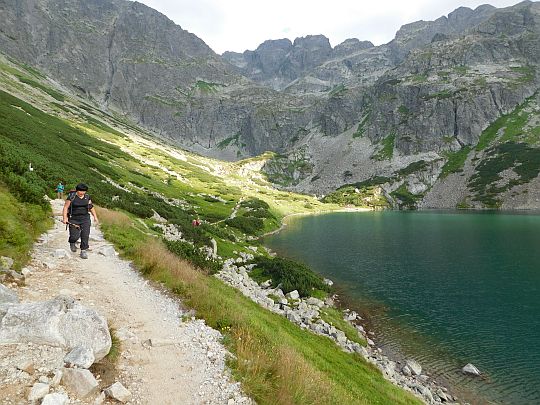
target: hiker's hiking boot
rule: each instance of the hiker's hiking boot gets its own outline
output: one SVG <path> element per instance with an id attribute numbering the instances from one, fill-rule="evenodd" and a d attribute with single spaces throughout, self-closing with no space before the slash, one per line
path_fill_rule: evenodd
<path id="1" fill-rule="evenodd" d="M 86 251 L 87 250 L 81 250 L 80 255 L 81 258 L 84 259 L 88 259 L 88 255 Z"/>
<path id="2" fill-rule="evenodd" d="M 77 247 L 76 243 L 70 243 L 70 248 L 71 252 L 75 252 L 77 251 Z"/>

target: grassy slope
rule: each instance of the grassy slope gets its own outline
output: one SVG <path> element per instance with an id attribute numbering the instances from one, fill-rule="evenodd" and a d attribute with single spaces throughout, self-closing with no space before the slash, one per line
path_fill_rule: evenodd
<path id="1" fill-rule="evenodd" d="M 158 239 L 151 217 L 154 211 L 172 222 L 186 227 L 195 214 L 210 222 L 191 235 L 196 243 L 203 243 L 209 237 L 217 238 L 221 256 L 226 257 L 258 242 L 248 241 L 243 233 L 226 225 L 224 221 L 241 199 L 259 198 L 267 202 L 274 217 L 265 218 L 260 233 L 276 227 L 283 216 L 290 213 L 333 209 L 337 206 L 322 204 L 313 198 L 274 190 L 265 181 L 240 171 L 242 163 L 229 164 L 203 158 L 149 141 L 143 132 L 115 117 L 107 116 L 88 105 L 64 95 L 62 99 L 33 71 L 3 61 L 0 65 L 0 83 L 8 92 L 0 91 L 0 178 L 20 200 L 38 200 L 44 192 L 52 195 L 54 186 L 61 178 L 71 187 L 80 180 L 89 183 L 93 198 L 99 205 L 124 211 L 128 215 L 106 210 L 100 211 L 106 234 L 127 257 L 132 258 L 147 277 L 163 282 L 196 310 L 198 315 L 224 333 L 224 342 L 236 356 L 230 363 L 233 371 L 248 393 L 262 404 L 287 403 L 335 403 L 398 404 L 419 403 L 414 397 L 384 380 L 380 373 L 358 356 L 344 353 L 331 341 L 304 331 L 286 320 L 259 307 L 238 292 L 173 255 Z M 5 204 L 17 207 L 18 203 L 2 188 L 0 194 Z M 25 227 L 24 219 L 11 210 L 10 217 L 20 229 Z M 31 174 L 26 169 L 30 161 L 35 169 Z M 172 198 L 180 200 L 171 205 Z M 239 240 L 233 245 L 231 238 Z"/>
<path id="2" fill-rule="evenodd" d="M 29 251 L 35 238 L 49 228 L 52 220 L 49 219 L 50 211 L 40 206 L 21 202 L 8 192 L 6 186 L 0 183 L 0 256 L 7 256 L 14 259 L 14 269 L 20 269 L 29 259 Z"/>
<path id="3" fill-rule="evenodd" d="M 481 203 L 488 208 L 499 208 L 502 202 L 499 195 L 510 190 L 515 186 L 527 183 L 537 177 L 540 171 L 540 115 L 539 96 L 537 92 L 519 105 L 511 112 L 500 117 L 487 128 L 483 132 L 475 149 L 477 161 L 475 172 L 469 179 L 468 186 L 473 194 L 472 199 Z M 511 171 L 516 174 L 513 178 L 500 184 L 497 183 L 502 180 L 501 174 L 506 171 Z"/>

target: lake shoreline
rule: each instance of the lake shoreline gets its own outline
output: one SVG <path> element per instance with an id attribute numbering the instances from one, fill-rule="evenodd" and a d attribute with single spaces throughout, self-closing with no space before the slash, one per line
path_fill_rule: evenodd
<path id="1" fill-rule="evenodd" d="M 431 375 L 435 376 L 438 385 L 448 388 L 454 393 L 463 401 L 468 401 L 472 403 L 493 403 L 488 401 L 493 400 L 489 393 L 483 392 L 475 389 L 476 383 L 474 379 L 470 385 L 466 379 L 462 379 L 458 376 L 449 379 L 440 374 L 446 373 L 450 376 L 446 370 L 442 370 L 426 361 L 426 366 Z M 383 353 L 392 359 L 399 362 L 403 365 L 403 360 L 410 357 L 404 352 L 396 351 L 394 346 L 388 344 L 388 339 L 398 343 L 398 346 L 402 346 L 399 338 L 391 338 L 385 337 L 386 342 L 376 342 L 382 345 Z M 342 289 L 338 293 L 336 302 L 340 309 L 356 310 L 364 315 L 366 314 L 366 308 L 356 305 L 354 296 L 347 296 Z M 296 217 L 324 215 L 329 213 L 358 211 L 363 212 L 374 210 L 353 210 L 331 211 L 318 213 L 298 214 L 289 215 L 283 218 L 283 224 L 279 229 L 264 236 L 268 236 L 282 231 L 289 224 L 291 219 Z M 465 210 L 420 210 L 419 213 L 474 214 L 483 214 L 487 211 Z M 466 364 L 462 363 L 457 369 L 455 364 L 462 360 L 468 360 L 462 354 L 449 352 L 452 356 L 448 359 L 458 361 L 449 361 L 456 375 L 461 372 L 460 368 Z M 373 322 L 368 314 L 362 322 L 362 325 L 365 325 L 367 330 L 377 333 L 374 338 L 377 341 L 378 329 L 374 326 L 377 322 Z M 527 212 L 503 211 L 495 211 L 494 214 L 515 214 L 518 216 L 525 214 L 536 214 L 539 212 L 527 210 Z M 429 345 L 425 348 L 432 353 L 431 358 L 440 355 L 439 350 L 429 350 Z M 270 249 L 267 243 L 264 243 L 266 248 L 271 252 L 276 253 L 276 249 Z M 429 338 L 431 336 L 424 330 L 419 333 Z M 333 278 L 327 273 L 317 273 L 323 276 Z M 378 322 L 387 322 L 389 320 L 379 319 Z M 279 252 L 279 256 L 283 256 L 283 252 Z M 366 295 L 364 299 L 370 299 Z"/>
<path id="2" fill-rule="evenodd" d="M 332 296 L 333 306 L 347 313 L 358 313 L 363 315 L 363 317 L 359 316 L 352 324 L 361 326 L 365 331 L 365 336 L 371 340 L 377 339 L 370 313 L 366 308 L 358 306 L 354 304 L 354 298 L 346 295 L 344 291 L 339 289 L 339 285 L 337 285 L 338 289 Z M 412 356 L 408 356 L 403 352 L 380 347 L 373 342 L 373 345 L 368 345 L 372 355 L 368 360 L 377 365 L 381 370 L 386 379 L 396 385 L 401 386 L 393 377 L 386 372 L 388 364 L 387 360 L 396 363 L 395 373 L 403 373 L 402 369 L 406 364 L 406 360 L 413 360 Z M 463 392 L 446 379 L 438 379 L 431 378 L 432 373 L 426 374 L 424 366 L 423 372 L 417 377 L 423 377 L 430 376 L 424 380 L 419 382 L 420 385 L 432 391 L 435 397 L 437 391 L 442 396 L 447 395 L 448 399 L 452 398 L 448 403 L 465 403 L 460 399 Z M 266 237 L 277 234 L 285 229 L 289 223 L 291 219 L 302 217 L 323 215 L 337 213 L 374 212 L 374 209 L 356 207 L 358 208 L 349 208 L 316 212 L 295 213 L 284 216 L 281 220 L 281 226 L 277 229 L 261 236 L 258 240 L 262 240 Z M 267 246 L 263 243 L 269 254 L 276 256 L 279 254 Z"/>
<path id="3" fill-rule="evenodd" d="M 376 210 L 369 208 L 357 207 L 351 208 L 345 208 L 333 210 L 310 211 L 288 214 L 280 219 L 281 224 L 279 228 L 275 230 L 266 233 L 258 237 L 257 239 L 260 240 L 268 236 L 276 234 L 282 231 L 288 225 L 287 223 L 290 219 L 295 217 L 314 216 L 330 214 L 335 213 L 340 213 L 363 212 L 371 212 Z"/>

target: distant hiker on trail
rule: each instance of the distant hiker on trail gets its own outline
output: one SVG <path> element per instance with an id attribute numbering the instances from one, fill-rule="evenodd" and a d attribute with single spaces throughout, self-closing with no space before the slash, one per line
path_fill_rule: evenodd
<path id="1" fill-rule="evenodd" d="M 79 183 L 76 187 L 76 191 L 70 191 L 66 200 L 63 210 L 63 223 L 69 224 L 69 242 L 71 251 L 76 253 L 77 249 L 76 241 L 81 238 L 80 249 L 80 257 L 84 259 L 88 259 L 87 250 L 89 247 L 89 238 L 91 222 L 90 219 L 90 214 L 92 214 L 95 225 L 99 222 L 90 197 L 87 193 L 88 187 L 85 183 Z"/>
<path id="2" fill-rule="evenodd" d="M 60 181 L 56 187 L 57 197 L 57 199 L 64 199 L 64 190 L 65 188 L 62 182 Z"/>
<path id="3" fill-rule="evenodd" d="M 198 217 L 195 219 L 193 219 L 192 224 L 193 227 L 197 227 L 201 225 L 201 222 L 199 218 Z"/>

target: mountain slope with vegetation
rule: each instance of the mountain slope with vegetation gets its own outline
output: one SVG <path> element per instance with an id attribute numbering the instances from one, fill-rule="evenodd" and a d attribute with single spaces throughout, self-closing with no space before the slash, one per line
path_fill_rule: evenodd
<path id="1" fill-rule="evenodd" d="M 0 203 L 13 206 L 7 218 L 13 228 L 32 229 L 24 240 L 10 241 L 0 247 L 0 254 L 7 254 L 15 247 L 23 252 L 18 258 L 19 266 L 25 263 L 24 251 L 32 238 L 50 224 L 48 205 L 42 195 L 53 196 L 55 184 L 61 179 L 70 187 L 81 180 L 87 183 L 94 202 L 98 205 L 104 233 L 149 279 L 160 282 L 178 296 L 212 327 L 221 331 L 226 345 L 234 355 L 229 365 L 247 393 L 260 404 L 285 403 L 418 403 L 417 399 L 385 380 L 379 371 L 358 355 L 341 351 L 330 339 L 315 335 L 264 309 L 212 276 L 224 259 L 256 251 L 265 258 L 268 254 L 255 237 L 278 227 L 282 217 L 290 213 L 334 209 L 338 206 L 324 204 L 311 197 L 275 190 L 258 171 L 265 157 L 232 163 L 225 163 L 198 156 L 152 140 L 144 130 L 58 89 L 41 73 L 23 64 L 2 58 L 0 66 L 0 163 Z M 175 256 L 192 262 L 193 267 L 188 270 L 175 265 Z M 181 236 L 183 240 L 165 242 L 160 238 L 165 233 Z M 198 216 L 204 221 L 200 227 L 193 227 L 190 221 Z M 212 242 L 216 241 L 217 253 Z"/>
<path id="2" fill-rule="evenodd" d="M 539 103 L 531 98 L 539 90 L 540 3 L 527 1 L 500 10 L 486 4 L 473 10 L 463 6 L 433 21 L 419 21 L 402 26 L 390 43 L 378 46 L 352 39 L 332 48 L 324 36 L 316 35 L 290 40 L 265 41 L 255 52 L 216 54 L 200 39 L 177 26 L 165 16 L 139 3 L 121 0 L 56 2 L 51 0 L 5 1 L 0 32 L 0 47 L 5 54 L 39 69 L 57 82 L 50 91 L 51 97 L 58 97 L 58 84 L 111 114 L 135 121 L 156 136 L 204 155 L 236 160 L 252 157 L 268 151 L 275 152 L 264 167 L 269 179 L 284 189 L 326 195 L 340 188 L 385 177 L 390 180 L 378 189 L 393 208 L 437 207 L 441 208 L 472 207 L 539 208 L 536 191 L 538 178 L 528 176 L 507 188 L 492 189 L 493 201 L 475 197 L 478 193 L 473 177 L 483 169 L 464 157 L 487 139 L 482 133 L 527 102 L 533 110 Z M 530 146 L 538 125 L 532 116 L 525 126 Z M 457 180 L 454 172 L 463 166 L 464 181 Z M 423 169 L 403 175 L 413 164 Z M 534 194 L 530 198 L 520 197 L 526 189 Z M 459 192 L 452 193 L 454 182 Z M 483 153 L 498 152 L 489 148 Z"/>

